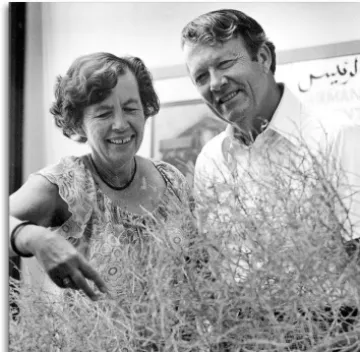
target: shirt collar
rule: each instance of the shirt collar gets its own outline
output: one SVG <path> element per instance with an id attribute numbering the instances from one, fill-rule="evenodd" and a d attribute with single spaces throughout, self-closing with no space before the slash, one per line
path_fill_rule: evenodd
<path id="1" fill-rule="evenodd" d="M 300 130 L 301 116 L 301 104 L 298 98 L 289 90 L 285 84 L 279 83 L 280 86 L 283 87 L 283 94 L 281 98 L 280 102 L 269 124 L 265 130 L 258 137 L 261 135 L 266 135 L 271 130 L 276 132 L 286 138 L 292 143 L 295 144 L 297 139 L 296 134 L 297 136 Z M 225 134 L 235 140 L 234 135 L 234 126 L 228 125 L 225 130 Z M 256 142 L 258 138 L 254 141 Z"/>

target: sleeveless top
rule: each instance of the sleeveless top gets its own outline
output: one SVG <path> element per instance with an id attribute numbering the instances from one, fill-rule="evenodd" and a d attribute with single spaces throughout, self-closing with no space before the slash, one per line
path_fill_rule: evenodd
<path id="1" fill-rule="evenodd" d="M 166 188 L 157 207 L 147 214 L 134 214 L 117 205 L 102 191 L 84 162 L 88 155 L 77 157 L 71 156 L 63 158 L 58 164 L 49 166 L 35 173 L 43 176 L 52 183 L 58 186 L 61 198 L 68 204 L 68 208 L 71 214 L 70 218 L 59 227 L 51 229 L 74 245 L 85 257 L 106 283 L 109 289 L 109 293 L 112 298 L 128 298 L 139 290 L 144 280 L 138 277 L 142 266 L 148 265 L 149 259 L 149 240 L 159 241 L 165 245 L 168 251 L 185 251 L 194 232 L 193 201 L 190 188 L 184 176 L 174 167 L 167 163 L 160 161 L 153 161 L 156 168 L 165 180 Z"/>

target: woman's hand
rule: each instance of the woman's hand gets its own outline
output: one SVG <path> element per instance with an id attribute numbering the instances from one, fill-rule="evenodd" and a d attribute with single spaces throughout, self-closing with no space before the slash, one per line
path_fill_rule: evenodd
<path id="1" fill-rule="evenodd" d="M 44 228 L 40 232 L 38 227 L 29 238 L 27 245 L 28 250 L 33 253 L 55 284 L 62 288 L 82 289 L 86 295 L 95 301 L 98 297 L 88 284 L 86 279 L 93 281 L 101 292 L 105 293 L 107 290 L 105 283 L 98 274 L 89 264 L 82 254 L 77 251 L 75 247 L 62 237 Z M 34 230 L 36 225 L 26 225 L 29 229 L 34 226 Z"/>

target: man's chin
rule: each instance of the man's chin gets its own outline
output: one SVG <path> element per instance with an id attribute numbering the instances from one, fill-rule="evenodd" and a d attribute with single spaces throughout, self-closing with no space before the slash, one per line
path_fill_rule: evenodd
<path id="1" fill-rule="evenodd" d="M 221 109 L 218 110 L 213 108 L 209 105 L 208 105 L 215 114 L 218 117 L 225 122 L 231 125 L 236 129 L 240 129 L 242 130 L 244 126 L 244 121 L 246 117 L 243 112 L 244 111 L 238 112 L 240 111 L 225 111 Z"/>

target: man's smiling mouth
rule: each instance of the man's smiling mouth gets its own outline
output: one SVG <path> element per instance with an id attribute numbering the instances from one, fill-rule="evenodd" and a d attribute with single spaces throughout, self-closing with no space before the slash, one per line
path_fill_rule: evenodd
<path id="1" fill-rule="evenodd" d="M 240 91 L 241 90 L 237 90 L 237 91 L 232 92 L 226 95 L 219 99 L 219 104 L 223 104 L 229 101 L 235 97 Z"/>

